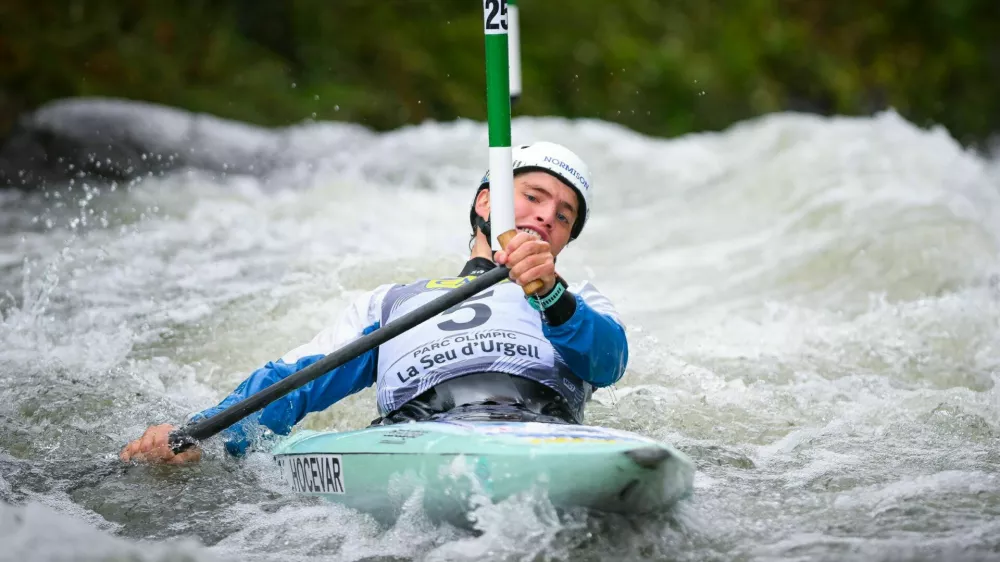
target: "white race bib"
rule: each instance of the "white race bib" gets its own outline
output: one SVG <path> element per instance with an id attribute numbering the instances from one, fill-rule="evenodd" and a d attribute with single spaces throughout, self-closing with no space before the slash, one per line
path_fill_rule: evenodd
<path id="1" fill-rule="evenodd" d="M 380 346 L 378 358 L 377 394 L 380 413 L 384 416 L 396 410 L 409 400 L 445 380 L 473 373 L 498 372 L 533 379 L 559 392 L 574 410 L 582 411 L 586 390 L 585 383 L 574 376 L 543 333 L 541 315 L 527 303 L 521 287 L 511 282 L 503 282 L 472 297 L 441 314 L 409 330 Z M 382 321 L 386 324 L 439 297 L 447 291 L 469 281 L 465 278 L 419 282 L 390 289 L 383 302 Z"/>

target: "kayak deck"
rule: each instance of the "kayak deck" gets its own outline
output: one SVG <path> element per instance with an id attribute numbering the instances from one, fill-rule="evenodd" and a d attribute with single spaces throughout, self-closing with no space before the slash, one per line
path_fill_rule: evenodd
<path id="1" fill-rule="evenodd" d="M 600 427 L 526 422 L 435 421 L 373 427 L 342 433 L 300 431 L 272 451 L 286 481 L 296 493 L 318 496 L 390 520 L 396 517 L 404 504 L 415 492 L 422 492 L 424 509 L 432 518 L 462 519 L 481 498 L 495 503 L 520 493 L 541 491 L 555 507 L 582 507 L 602 511 L 639 514 L 665 510 L 691 492 L 695 467 L 686 455 L 663 443 L 627 432 Z"/>

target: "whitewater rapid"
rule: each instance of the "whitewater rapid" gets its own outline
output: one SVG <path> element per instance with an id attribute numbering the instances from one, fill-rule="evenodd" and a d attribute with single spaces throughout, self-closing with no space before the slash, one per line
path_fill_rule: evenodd
<path id="1" fill-rule="evenodd" d="M 479 509 L 479 533 L 430 524 L 415 507 L 389 529 L 356 512 L 288 495 L 266 454 L 233 461 L 214 443 L 197 467 L 122 467 L 115 460 L 118 449 L 150 423 L 179 422 L 189 413 L 214 404 L 255 368 L 313 337 L 358 293 L 380 284 L 457 273 L 468 254 L 468 209 L 487 160 L 487 127 L 476 122 L 429 123 L 380 134 L 349 124 L 322 123 L 297 127 L 285 148 L 303 157 L 265 180 L 236 176 L 217 181 L 194 171 L 112 185 L 79 182 L 41 191 L 0 193 L 0 560 L 477 560 L 481 559 L 854 560 L 988 560 L 1000 558 L 1000 396 L 996 388 L 1000 355 L 1000 174 L 994 161 L 963 148 L 942 129 L 919 129 L 892 112 L 869 118 L 829 118 L 781 113 L 742 123 L 722 132 L 656 140 L 601 121 L 515 118 L 514 143 L 547 140 L 564 143 L 589 162 L 595 177 L 595 201 L 586 232 L 559 257 L 558 269 L 567 280 L 589 279 L 616 304 L 628 327 L 631 363 L 621 383 L 594 396 L 587 423 L 634 431 L 672 443 L 698 461 L 695 494 L 673 513 L 641 522 L 555 511 L 541 498 L 525 498 Z M 371 389 L 303 422 L 307 428 L 340 430 L 364 427 L 376 416 Z"/>

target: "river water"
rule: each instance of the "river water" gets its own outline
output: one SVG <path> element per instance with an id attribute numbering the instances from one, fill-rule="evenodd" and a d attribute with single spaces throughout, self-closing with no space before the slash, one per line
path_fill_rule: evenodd
<path id="1" fill-rule="evenodd" d="M 414 507 L 389 528 L 349 509 L 288 496 L 266 454 L 232 461 L 213 442 L 203 462 L 193 467 L 124 467 L 115 460 L 118 449 L 150 423 L 173 422 L 220 399 L 250 371 L 305 341 L 335 317 L 350 298 L 378 284 L 457 273 L 467 255 L 469 204 L 487 158 L 484 123 L 431 123 L 378 135 L 351 125 L 313 124 L 292 133 L 305 159 L 263 182 L 250 178 L 211 179 L 191 172 L 114 186 L 77 183 L 39 193 L 0 192 L 0 560 L 961 560 L 1000 560 L 1000 396 L 996 386 L 1000 364 L 1000 170 L 992 161 L 962 149 L 945 131 L 920 129 L 889 113 L 860 120 L 774 114 L 721 132 L 655 140 L 604 122 L 517 118 L 514 142 L 546 139 L 566 143 L 588 160 L 596 177 L 596 202 L 586 232 L 559 258 L 559 271 L 570 280 L 589 279 L 616 303 L 628 326 L 632 354 L 627 374 L 614 389 L 597 392 L 587 422 L 633 431 L 672 443 L 694 457 L 698 466 L 694 495 L 670 514 L 639 520 L 554 511 L 541 496 L 480 507 L 475 532 L 432 524 Z M 343 430 L 365 426 L 376 414 L 370 389 L 304 421 L 303 426 Z"/>

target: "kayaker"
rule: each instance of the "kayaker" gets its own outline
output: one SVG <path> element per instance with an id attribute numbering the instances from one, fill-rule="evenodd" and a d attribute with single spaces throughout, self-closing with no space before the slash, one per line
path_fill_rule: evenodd
<path id="1" fill-rule="evenodd" d="M 489 172 L 481 180 L 470 211 L 472 234 L 470 259 L 456 277 L 383 285 L 355 299 L 336 324 L 320 332 L 313 340 L 255 371 L 218 405 L 193 415 L 188 422 L 212 415 L 311 364 L 349 342 L 501 264 L 509 266 L 513 282 L 500 283 L 299 388 L 222 432 L 228 452 L 238 456 L 274 434 L 285 435 L 308 413 L 323 410 L 347 396 L 375 384 L 379 416 L 373 423 L 384 424 L 440 419 L 533 421 L 577 424 L 583 422 L 585 406 L 593 388 L 611 385 L 620 379 L 626 367 L 628 352 L 625 328 L 612 303 L 587 281 L 569 285 L 555 271 L 556 256 L 582 232 L 590 212 L 593 186 L 587 165 L 565 146 L 545 141 L 513 148 L 515 236 L 504 251 L 493 252 L 490 243 L 490 211 Z M 119 454 L 122 460 L 180 463 L 200 459 L 201 451 L 196 447 L 175 455 L 166 444 L 174 426 L 164 424 L 148 427 L 143 436 L 128 444 Z M 535 296 L 525 298 L 522 286 L 539 279 L 545 284 Z"/>

